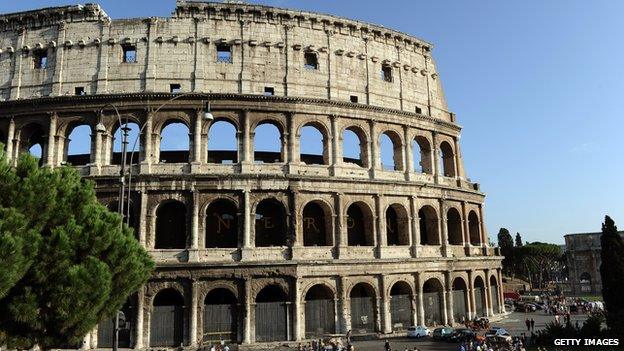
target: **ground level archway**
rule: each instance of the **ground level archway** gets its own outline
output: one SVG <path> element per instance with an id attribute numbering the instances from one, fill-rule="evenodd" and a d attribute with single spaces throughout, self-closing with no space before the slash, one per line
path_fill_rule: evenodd
<path id="1" fill-rule="evenodd" d="M 328 334 L 333 334 L 336 332 L 335 307 L 334 295 L 330 288 L 321 284 L 317 284 L 310 288 L 306 294 L 305 299 L 305 334 L 306 338 L 318 338 Z"/>

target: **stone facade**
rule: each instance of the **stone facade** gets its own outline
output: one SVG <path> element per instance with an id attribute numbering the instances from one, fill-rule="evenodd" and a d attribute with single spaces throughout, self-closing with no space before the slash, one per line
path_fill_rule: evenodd
<path id="1" fill-rule="evenodd" d="M 126 218 L 157 263 L 156 273 L 124 310 L 130 319 L 127 346 L 137 348 L 185 345 L 194 346 L 222 337 L 246 345 L 277 341 L 295 341 L 327 334 L 364 333 L 401 333 L 410 324 L 452 324 L 460 319 L 503 312 L 500 255 L 496 248 L 489 247 L 483 217 L 484 194 L 466 176 L 459 144 L 460 128 L 447 108 L 428 42 L 382 27 L 325 15 L 252 5 L 179 1 L 171 18 L 111 20 L 98 5 L 61 7 L 0 16 L 0 139 L 11 161 L 39 144 L 42 164 L 51 168 L 70 163 L 85 177 L 95 181 L 98 198 L 112 209 L 118 198 L 121 153 L 115 150 L 120 120 L 134 122 L 141 130 L 136 153 L 128 153 L 132 179 Z M 189 129 L 189 149 L 178 153 L 160 149 L 163 128 L 175 121 Z M 233 152 L 208 148 L 211 127 L 222 121 L 232 126 L 238 147 Z M 273 153 L 253 150 L 256 127 L 269 123 L 278 129 L 281 149 Z M 300 152 L 301 129 L 312 126 L 322 135 L 322 155 L 305 155 Z M 72 132 L 81 126 L 89 127 L 90 154 L 71 155 Z M 387 135 L 393 144 L 394 168 L 383 168 L 380 156 L 380 136 Z M 344 132 L 353 131 L 359 140 L 359 160 L 344 157 Z M 85 339 L 85 348 L 106 347 L 105 322 Z M 228 320 L 228 326 L 214 324 L 216 310 Z M 215 120 L 201 118 L 208 100 Z"/>
<path id="2" fill-rule="evenodd" d="M 600 295 L 602 292 L 602 285 L 600 272 L 601 256 L 601 232 L 595 233 L 580 233 L 564 235 L 565 241 L 565 252 L 568 269 L 568 279 L 567 286 L 573 295 Z M 620 236 L 624 237 L 624 231 L 619 231 Z"/>

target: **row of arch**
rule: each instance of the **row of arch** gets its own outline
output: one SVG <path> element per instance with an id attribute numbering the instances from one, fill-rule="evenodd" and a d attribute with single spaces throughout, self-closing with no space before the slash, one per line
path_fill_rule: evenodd
<path id="1" fill-rule="evenodd" d="M 226 198 L 218 198 L 208 205 L 204 213 L 205 248 L 235 248 L 241 246 L 244 215 L 235 202 Z M 254 247 L 291 246 L 297 238 L 293 225 L 285 205 L 277 198 L 267 198 L 258 202 L 253 212 L 255 213 L 253 226 Z M 183 202 L 171 199 L 161 202 L 155 210 L 154 249 L 183 249 L 188 247 L 189 212 Z M 306 246 L 331 246 L 336 245 L 332 209 L 324 200 L 312 200 L 303 205 L 298 226 L 301 233 L 301 245 Z M 345 222 L 348 246 L 375 246 L 374 226 L 375 216 L 368 204 L 362 201 L 357 201 L 347 206 Z M 412 245 L 409 231 L 410 221 L 408 210 L 401 203 L 392 203 L 385 208 L 385 225 L 383 229 L 387 246 Z M 423 205 L 418 211 L 418 219 L 421 245 L 441 245 L 441 240 L 438 213 L 432 205 Z M 463 245 L 469 243 L 464 240 L 462 216 L 457 208 L 451 206 L 446 213 L 446 226 L 449 245 Z M 471 209 L 468 213 L 468 242 L 473 245 L 482 245 L 479 215 Z M 136 227 L 136 220 L 131 217 L 130 222 Z"/>
<path id="2" fill-rule="evenodd" d="M 488 316 L 488 299 L 492 303 L 490 313 L 499 313 L 500 300 L 501 296 L 495 276 L 489 278 L 489 292 L 482 277 L 478 275 L 474 278 L 471 290 L 463 277 L 455 277 L 452 281 L 449 292 L 445 290 L 441 281 L 435 277 L 427 279 L 423 284 L 420 298 L 408 281 L 396 280 L 389 289 L 386 297 L 380 296 L 374 286 L 367 282 L 355 283 L 346 293 L 344 302 L 332 287 L 324 283 L 315 283 L 301 293 L 301 306 L 295 308 L 292 293 L 279 284 L 268 284 L 256 293 L 248 307 L 238 296 L 238 292 L 227 287 L 215 287 L 207 292 L 203 300 L 197 302 L 200 340 L 206 342 L 225 340 L 236 343 L 244 341 L 245 316 L 249 315 L 253 329 L 251 338 L 256 342 L 287 341 L 298 337 L 317 338 L 350 330 L 355 334 L 385 332 L 382 323 L 388 323 L 392 331 L 401 331 L 412 325 L 421 324 L 431 326 L 458 323 L 476 316 Z M 188 326 L 188 302 L 182 290 L 171 287 L 157 291 L 150 304 L 149 347 L 178 346 L 185 343 L 185 330 Z M 98 328 L 98 347 L 109 347 L 111 322 L 103 321 Z M 122 347 L 133 347 L 133 333 L 129 333 L 121 339 Z M 136 314 L 136 297 L 123 307 L 130 314 Z M 385 316 L 381 304 L 387 303 Z M 293 328 L 300 328 L 301 333 L 295 332 Z M 474 293 L 474 306 L 470 299 Z"/>
<path id="3" fill-rule="evenodd" d="M 416 135 L 408 146 L 412 151 L 412 167 L 408 169 L 407 155 L 404 138 L 396 130 L 390 129 L 381 132 L 380 137 L 375 141 L 379 146 L 377 158 L 381 169 L 399 171 L 414 171 L 433 175 L 436 167 L 441 174 L 450 177 L 456 176 L 456 164 L 454 146 L 445 139 L 438 144 L 436 153 L 431 141 L 423 135 Z M 153 143 L 154 162 L 169 163 L 190 162 L 193 138 L 188 122 L 183 119 L 169 119 L 158 125 L 155 134 L 159 139 Z M 218 118 L 208 126 L 208 142 L 203 162 L 214 163 L 240 163 L 241 133 L 237 123 L 230 119 Z M 83 122 L 69 123 L 55 140 L 62 140 L 62 149 L 56 150 L 58 163 L 65 162 L 74 165 L 84 165 L 95 162 L 93 150 L 97 147 L 92 126 Z M 288 145 L 285 129 L 280 123 L 272 120 L 263 120 L 255 125 L 250 135 L 253 142 L 253 162 L 260 163 L 285 162 L 285 149 Z M 302 163 L 312 165 L 330 165 L 330 151 L 329 132 L 323 124 L 318 122 L 309 122 L 301 127 L 297 132 L 299 159 Z M 342 162 L 368 168 L 372 167 L 378 161 L 370 159 L 369 135 L 361 126 L 353 125 L 343 129 L 340 135 L 343 153 Z M 19 145 L 18 152 L 29 152 L 42 159 L 46 159 L 48 132 L 39 122 L 31 122 L 16 131 L 14 138 Z M 111 139 L 103 145 L 108 152 L 103 160 L 104 164 L 121 164 L 122 133 L 127 132 L 131 141 L 136 139 L 141 129 L 137 121 L 129 121 L 122 125 L 116 124 L 111 127 Z M 135 148 L 135 161 L 139 160 L 139 150 L 144 147 L 145 137 L 143 136 L 137 145 L 127 145 L 129 151 Z M 0 142 L 8 143 L 7 135 L 0 131 Z M 435 155 L 439 155 L 439 159 L 434 161 Z M 435 168 L 433 162 L 438 162 Z"/>

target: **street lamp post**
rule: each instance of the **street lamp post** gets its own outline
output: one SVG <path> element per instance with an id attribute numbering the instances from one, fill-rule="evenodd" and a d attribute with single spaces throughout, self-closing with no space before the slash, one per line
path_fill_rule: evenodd
<path id="1" fill-rule="evenodd" d="M 120 113 L 115 105 L 110 103 L 101 108 L 99 113 L 100 119 L 96 127 L 96 132 L 106 132 L 106 129 L 101 120 L 103 116 L 105 107 L 112 107 L 117 117 L 122 133 L 122 149 L 120 173 L 120 190 L 118 200 L 118 212 L 122 217 L 121 226 L 123 230 L 124 219 L 129 226 L 129 203 L 126 209 L 126 213 L 124 213 L 124 203 L 126 184 L 125 180 L 126 176 L 127 150 L 129 131 L 131 130 L 128 126 L 128 117 L 123 124 Z M 133 162 L 133 157 L 136 145 L 147 123 L 143 123 L 133 143 L 130 156 L 130 171 L 128 177 L 127 187 L 128 191 L 127 199 L 130 200 L 130 194 L 132 178 L 132 173 L 131 169 Z M 113 329 L 113 351 L 118 351 L 118 338 L 120 317 L 126 318 L 122 311 L 118 310 L 115 315 Z M 160 105 L 155 110 L 150 112 L 155 114 L 162 108 L 171 102 L 185 96 L 192 95 L 204 95 L 206 94 L 186 93 L 177 95 Z M 206 120 L 213 120 L 214 118 L 210 111 L 210 101 L 205 101 L 203 105 L 203 118 Z"/>

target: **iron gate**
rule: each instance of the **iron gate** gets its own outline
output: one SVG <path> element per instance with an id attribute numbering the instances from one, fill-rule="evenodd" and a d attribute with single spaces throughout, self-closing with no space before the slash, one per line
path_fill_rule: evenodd
<path id="1" fill-rule="evenodd" d="M 184 308 L 181 306 L 154 306 L 151 316 L 150 337 L 150 346 L 179 346 L 183 341 L 183 320 Z"/>
<path id="2" fill-rule="evenodd" d="M 256 303 L 255 313 L 256 341 L 284 341 L 288 339 L 288 330 L 287 326 L 288 320 L 288 305 L 284 302 L 265 302 L 261 303 Z"/>
<path id="3" fill-rule="evenodd" d="M 474 289 L 475 298 L 475 302 L 476 306 L 475 311 L 476 312 L 478 316 L 485 316 L 485 303 L 484 299 L 485 299 L 484 289 L 480 287 Z"/>
<path id="4" fill-rule="evenodd" d="M 113 340 L 114 318 L 101 321 L 98 325 L 97 334 L 97 348 L 113 348 Z M 124 328 L 119 330 L 119 335 L 118 344 L 120 348 L 131 348 L 131 340 L 132 330 L 128 328 Z M 131 325 L 129 319 L 127 322 L 129 328 Z M 126 313 L 126 319 L 128 316 Z"/>
<path id="5" fill-rule="evenodd" d="M 351 325 L 354 332 L 361 333 L 371 333 L 375 332 L 375 311 L 373 297 L 350 297 L 351 317 Z"/>
<path id="6" fill-rule="evenodd" d="M 322 336 L 326 334 L 331 334 L 335 333 L 335 319 L 334 300 L 326 299 L 320 299 L 318 300 L 307 300 L 305 303 L 305 326 L 306 338 L 313 338 Z"/>
<path id="7" fill-rule="evenodd" d="M 423 293 L 423 298 L 425 317 L 425 324 L 429 326 L 435 325 L 442 324 L 442 313 L 441 309 L 442 305 L 442 298 L 440 292 L 431 292 L 429 293 Z"/>
<path id="8" fill-rule="evenodd" d="M 494 285 L 492 285 L 490 289 L 491 294 L 492 308 L 492 313 L 499 313 L 499 298 L 498 300 L 499 295 L 498 290 L 498 286 Z"/>
<path id="9" fill-rule="evenodd" d="M 230 341 L 237 341 L 237 304 L 210 304 L 204 306 L 203 323 L 203 341 L 217 341 L 221 340 Z"/>
<path id="10" fill-rule="evenodd" d="M 392 295 L 390 303 L 392 330 L 402 330 L 412 325 L 412 319 L 413 313 L 411 299 L 410 295 Z"/>
<path id="11" fill-rule="evenodd" d="M 468 319 L 466 315 L 467 315 L 466 300 L 466 290 L 452 290 L 453 302 L 453 317 L 455 322 L 460 322 L 464 321 Z"/>

